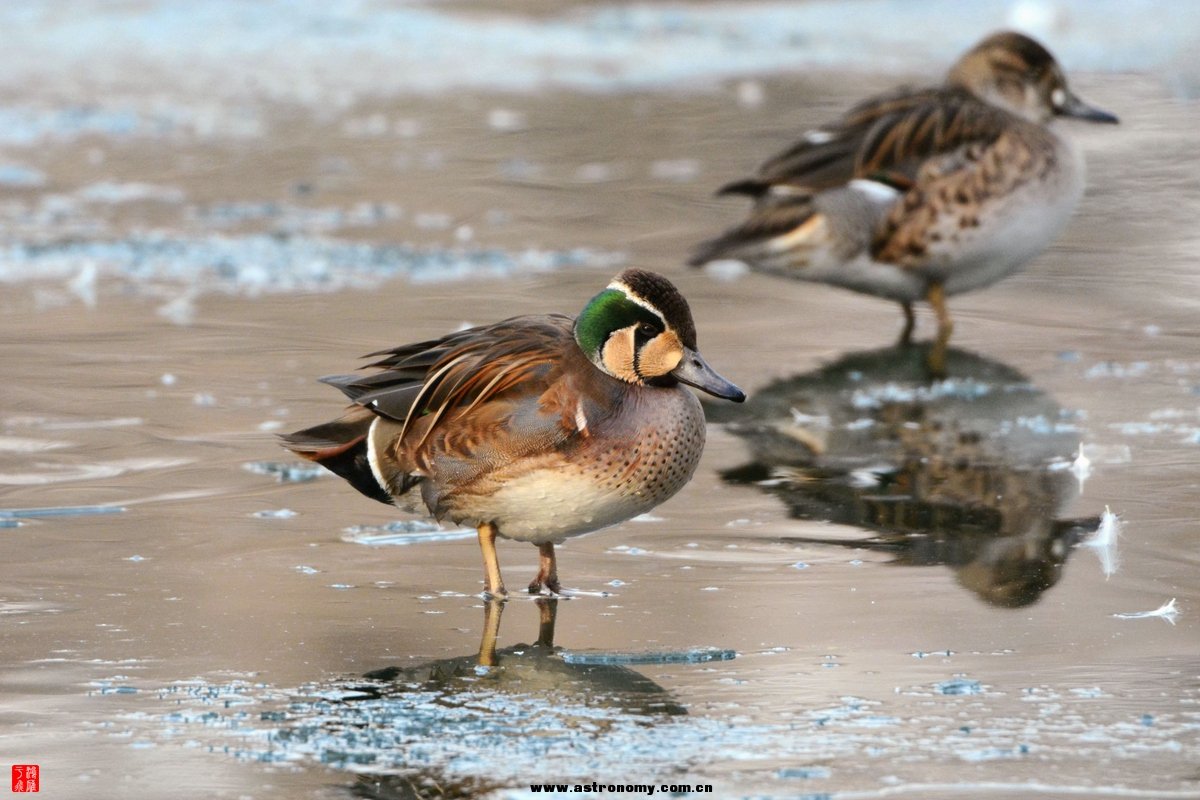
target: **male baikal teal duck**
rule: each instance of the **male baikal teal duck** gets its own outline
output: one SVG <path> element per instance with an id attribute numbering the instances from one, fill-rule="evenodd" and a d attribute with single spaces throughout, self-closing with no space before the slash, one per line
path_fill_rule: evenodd
<path id="1" fill-rule="evenodd" d="M 1071 91 L 1061 68 L 1045 47 L 1023 34 L 1004 32 L 987 37 L 959 59 L 942 86 L 925 89 L 902 89 L 866 100 L 835 121 L 807 132 L 799 142 L 762 164 L 756 176 L 724 186 L 719 194 L 744 194 L 756 200 L 746 222 L 699 246 L 691 261 L 696 266 L 715 259 L 739 259 L 754 269 L 794 279 L 826 283 L 901 302 L 907 321 L 900 341 L 908 342 L 914 326 L 913 302 L 927 300 L 939 318 L 938 340 L 942 354 L 953 327 L 944 298 L 992 284 L 1030 261 L 1060 233 L 1083 193 L 1084 169 L 1079 151 L 1049 125 L 1055 118 L 1070 117 L 1098 123 L 1117 123 L 1117 117 L 1086 104 Z"/>
<path id="2" fill-rule="evenodd" d="M 685 385 L 740 403 L 745 393 L 715 372 L 697 352 L 696 331 L 687 302 L 666 278 L 641 269 L 625 270 L 587 304 L 577 319 L 561 315 L 523 316 L 372 354 L 376 373 L 322 377 L 354 401 L 342 418 L 282 437 L 285 447 L 330 469 L 370 498 L 477 528 L 484 561 L 486 594 L 506 596 L 495 551 L 496 536 L 534 543 L 540 550 L 540 567 L 528 591 L 560 591 L 553 544 L 642 514 L 677 493 L 694 474 L 705 442 L 705 420 L 701 405 Z"/>

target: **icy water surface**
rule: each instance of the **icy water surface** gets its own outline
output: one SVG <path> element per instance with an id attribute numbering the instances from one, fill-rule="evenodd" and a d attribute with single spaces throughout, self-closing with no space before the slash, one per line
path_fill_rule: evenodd
<path id="1" fill-rule="evenodd" d="M 0 55 L 0 364 L 0 752 L 9 764 L 39 764 L 44 798 L 293 798 L 526 797 L 540 783 L 709 787 L 694 797 L 1200 797 L 1200 351 L 1197 347 L 1196 25 L 1183 5 L 870 3 L 518 4 L 504 14 L 477 2 L 398 6 L 218 2 L 72 3 L 0 8 L 15 43 Z M 342 401 L 314 378 L 354 367 L 358 354 L 523 312 L 576 311 L 625 264 L 667 273 L 691 301 L 706 359 L 751 393 L 744 407 L 709 405 L 708 447 L 696 478 L 678 497 L 636 520 L 564 544 L 559 564 L 570 598 L 484 604 L 475 535 L 394 514 L 278 448 L 273 435 L 332 417 Z M 1082 96 L 1121 115 L 1119 128 L 1074 130 L 1089 157 L 1089 190 L 1065 235 L 1021 275 L 951 303 L 957 324 L 945 381 L 929 381 L 921 348 L 891 348 L 902 319 L 894 305 L 827 289 L 681 266 L 688 249 L 744 212 L 710 192 L 861 95 L 904 80 L 925 81 L 987 29 L 1007 23 L 1036 32 L 1062 56 Z M 499 556 L 513 586 L 535 573 L 535 548 L 504 542 Z M 933 43 L 920 34 L 934 18 L 946 34 Z"/>

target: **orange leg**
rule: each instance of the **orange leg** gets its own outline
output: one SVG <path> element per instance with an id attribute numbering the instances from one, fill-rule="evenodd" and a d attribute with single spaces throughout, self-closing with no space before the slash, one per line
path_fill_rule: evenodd
<path id="1" fill-rule="evenodd" d="M 944 287 L 940 282 L 930 283 L 927 293 L 927 299 L 934 311 L 938 321 L 938 331 L 936 339 L 928 357 L 928 366 L 934 377 L 944 377 L 946 373 L 945 366 L 946 350 L 953 331 L 953 323 L 946 305 L 946 299 Z"/>
<path id="2" fill-rule="evenodd" d="M 543 585 L 553 594 L 561 594 L 561 587 L 557 574 L 556 559 L 553 542 L 539 545 L 539 570 L 535 578 L 528 586 L 529 593 L 534 594 L 539 593 Z"/>
<path id="3" fill-rule="evenodd" d="M 493 523 L 485 523 L 478 528 L 478 536 L 483 558 L 485 581 L 485 597 L 502 600 L 507 598 L 507 592 L 503 584 L 495 546 L 495 542 L 498 530 Z"/>

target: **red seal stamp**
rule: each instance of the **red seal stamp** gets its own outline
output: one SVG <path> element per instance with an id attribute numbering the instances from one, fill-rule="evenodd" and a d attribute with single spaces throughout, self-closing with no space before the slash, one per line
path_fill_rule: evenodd
<path id="1" fill-rule="evenodd" d="M 16 793 L 35 793 L 40 791 L 40 766 L 33 764 L 13 765 L 11 769 L 11 792 Z"/>

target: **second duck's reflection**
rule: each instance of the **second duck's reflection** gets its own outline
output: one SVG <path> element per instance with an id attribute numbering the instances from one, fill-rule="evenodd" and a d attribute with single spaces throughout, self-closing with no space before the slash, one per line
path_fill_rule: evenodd
<path id="1" fill-rule="evenodd" d="M 893 552 L 898 565 L 950 565 L 961 584 L 989 603 L 1007 607 L 1029 606 L 1057 581 L 1072 546 L 1098 525 L 1098 519 L 1064 520 L 1058 516 L 1077 493 L 1077 482 L 1068 468 L 1079 446 L 1079 433 L 1067 412 L 1019 373 L 1001 363 L 954 348 L 945 353 L 949 380 L 929 383 L 922 347 L 896 347 L 848 355 L 825 368 L 770 384 L 749 401 L 740 419 L 729 418 L 728 428 L 749 443 L 754 460 L 722 475 L 729 483 L 754 484 L 783 500 L 795 518 L 824 520 L 861 527 L 875 534 L 866 538 L 795 537 L 791 540 Z"/>

